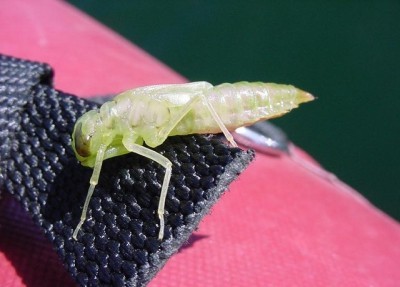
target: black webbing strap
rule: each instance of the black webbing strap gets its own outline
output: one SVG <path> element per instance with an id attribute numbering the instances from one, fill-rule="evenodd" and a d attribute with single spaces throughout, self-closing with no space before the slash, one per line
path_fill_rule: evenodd
<path id="1" fill-rule="evenodd" d="M 81 166 L 74 156 L 70 144 L 70 136 L 75 122 L 80 115 L 98 105 L 55 90 L 51 87 L 52 73 L 51 67 L 43 64 L 0 55 L 0 190 L 8 192 L 17 198 L 49 238 L 73 278 L 82 286 L 142 286 L 149 282 L 165 263 L 187 240 L 204 216 L 229 185 L 254 157 L 253 153 L 229 147 L 215 138 L 196 135 L 170 138 L 156 150 L 171 160 L 173 164 L 173 172 L 166 202 L 166 226 L 165 237 L 161 242 L 157 239 L 159 222 L 156 212 L 164 171 L 158 164 L 135 154 L 130 154 L 105 161 L 99 182 L 89 206 L 88 219 L 83 226 L 76 241 L 71 238 L 73 230 L 78 223 L 92 170 Z"/>

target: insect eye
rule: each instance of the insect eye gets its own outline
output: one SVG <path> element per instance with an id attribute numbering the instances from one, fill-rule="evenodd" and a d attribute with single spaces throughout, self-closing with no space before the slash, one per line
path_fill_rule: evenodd
<path id="1" fill-rule="evenodd" d="M 87 157 L 90 156 L 90 144 L 91 136 L 89 135 L 84 135 L 82 132 L 82 123 L 80 122 L 76 125 L 74 133 L 74 142 L 75 146 L 74 146 L 76 153 L 83 157 Z"/>

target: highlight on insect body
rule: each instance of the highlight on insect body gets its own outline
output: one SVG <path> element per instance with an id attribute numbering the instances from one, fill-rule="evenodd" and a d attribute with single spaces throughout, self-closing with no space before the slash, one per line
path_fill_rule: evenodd
<path id="1" fill-rule="evenodd" d="M 216 133 L 222 132 L 232 146 L 237 146 L 230 132 L 238 127 L 250 125 L 259 121 L 281 116 L 301 104 L 315 99 L 312 95 L 290 85 L 257 82 L 253 83 L 243 82 L 214 86 L 207 82 L 195 82 L 183 84 L 159 85 L 141 87 L 123 92 L 110 101 L 103 104 L 100 109 L 87 112 L 76 122 L 72 136 L 72 147 L 78 160 L 85 166 L 93 168 L 90 185 L 83 208 L 80 220 L 73 234 L 75 240 L 81 227 L 85 221 L 91 197 L 98 182 L 103 161 L 110 158 L 132 152 L 153 160 L 165 168 L 165 173 L 161 189 L 157 213 L 159 218 L 159 232 L 158 239 L 162 239 L 164 235 L 164 208 L 170 180 L 172 163 L 165 157 L 152 149 L 162 144 L 169 136 Z"/>

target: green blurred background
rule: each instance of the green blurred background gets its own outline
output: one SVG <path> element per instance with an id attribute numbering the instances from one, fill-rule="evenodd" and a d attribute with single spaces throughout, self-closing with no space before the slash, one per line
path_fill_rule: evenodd
<path id="1" fill-rule="evenodd" d="M 400 216 L 400 47 L 400 1 L 287 1 L 190 1 L 82 1 L 68 1 L 102 22 L 191 80 L 205 80 L 215 84 L 242 80 L 290 83 L 313 93 L 318 99 L 285 117 L 273 121 L 286 131 L 291 140 L 311 154 L 327 169 L 362 193 L 377 206 L 399 220 Z"/>

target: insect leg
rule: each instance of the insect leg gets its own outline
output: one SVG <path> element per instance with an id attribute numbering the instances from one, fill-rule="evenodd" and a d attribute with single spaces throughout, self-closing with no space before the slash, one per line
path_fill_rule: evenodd
<path id="1" fill-rule="evenodd" d="M 182 119 L 193 107 L 193 106 L 202 99 L 199 95 L 195 95 L 190 101 L 185 104 L 179 112 L 162 128 L 160 130 L 158 134 L 156 139 L 157 145 L 159 145 L 164 142 L 171 132 L 175 127 Z"/>
<path id="2" fill-rule="evenodd" d="M 160 221 L 160 228 L 158 238 L 160 240 L 162 240 L 164 236 L 164 231 L 165 225 L 164 221 L 165 203 L 166 198 L 170 181 L 172 168 L 172 163 L 167 158 L 160 154 L 155 151 L 140 145 L 136 144 L 132 138 L 128 136 L 129 137 L 124 137 L 123 142 L 124 145 L 128 151 L 141 155 L 154 161 L 158 163 L 165 168 L 165 173 L 161 190 L 157 213 Z"/>
<path id="3" fill-rule="evenodd" d="M 206 105 L 211 115 L 214 119 L 226 138 L 234 147 L 238 147 L 232 135 L 228 130 L 224 124 L 222 120 L 219 116 L 210 102 L 204 94 L 202 94 L 200 95 L 203 101 Z"/>
<path id="4" fill-rule="evenodd" d="M 237 145 L 233 138 L 232 134 L 228 131 L 223 122 L 210 103 L 207 98 L 203 93 L 199 93 L 193 97 L 180 111 L 166 126 L 161 129 L 157 137 L 158 144 L 161 144 L 168 136 L 173 129 L 182 119 L 194 106 L 198 102 L 202 100 L 206 105 L 211 115 L 218 125 L 226 138 L 232 145 L 232 146 L 237 147 Z"/>
<path id="5" fill-rule="evenodd" d="M 72 236 L 76 241 L 78 233 L 81 228 L 82 224 L 85 222 L 87 215 L 87 211 L 89 203 L 94 191 L 94 189 L 98 182 L 104 156 L 107 145 L 101 145 L 97 153 L 92 175 L 90 179 L 90 185 L 85 201 L 81 215 L 80 221 L 74 231 Z"/>

